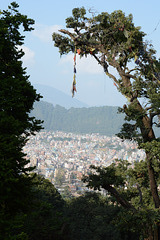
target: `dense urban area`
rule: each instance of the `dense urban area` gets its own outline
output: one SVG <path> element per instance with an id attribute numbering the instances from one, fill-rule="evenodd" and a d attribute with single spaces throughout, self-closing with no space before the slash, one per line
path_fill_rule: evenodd
<path id="1" fill-rule="evenodd" d="M 28 142 L 24 148 L 24 152 L 28 154 L 26 157 L 30 159 L 30 166 L 37 166 L 35 171 L 42 175 L 53 183 L 62 194 L 66 189 L 73 195 L 77 196 L 87 190 L 84 184 L 81 180 L 83 175 L 87 175 L 90 171 L 90 165 L 97 165 L 107 166 L 114 162 L 116 158 L 117 159 L 129 160 L 133 167 L 134 161 L 139 161 L 145 158 L 145 154 L 144 151 L 138 149 L 136 143 L 132 141 L 123 141 L 119 138 L 115 136 L 110 137 L 106 136 L 102 136 L 98 134 L 93 134 L 79 135 L 71 133 L 66 133 L 57 131 L 55 132 L 49 132 L 43 131 L 31 137 Z"/>

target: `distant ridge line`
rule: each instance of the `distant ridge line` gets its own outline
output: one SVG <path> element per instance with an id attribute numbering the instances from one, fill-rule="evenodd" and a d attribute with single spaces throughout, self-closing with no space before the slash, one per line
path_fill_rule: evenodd
<path id="1" fill-rule="evenodd" d="M 31 114 L 38 119 L 44 120 L 44 125 L 45 130 L 60 131 L 78 133 L 82 134 L 91 133 L 98 133 L 102 135 L 106 135 L 110 136 L 114 135 L 119 132 L 121 127 L 124 122 L 124 114 L 117 114 L 118 107 L 105 106 L 101 107 L 77 108 L 71 107 L 73 108 L 67 109 L 59 105 L 52 106 L 54 105 L 45 101 L 41 101 L 34 104 L 34 108 Z"/>
<path id="2" fill-rule="evenodd" d="M 64 107 L 68 109 L 72 107 L 78 108 L 85 107 L 89 107 L 88 105 L 80 101 L 75 98 L 71 98 L 73 97 L 70 95 L 68 95 L 61 91 L 55 88 L 49 86 L 38 84 L 34 84 L 34 88 L 38 91 L 36 92 L 39 93 L 43 96 L 43 101 L 45 101 L 49 103 L 52 103 L 55 107 L 55 105 L 59 105 Z"/>

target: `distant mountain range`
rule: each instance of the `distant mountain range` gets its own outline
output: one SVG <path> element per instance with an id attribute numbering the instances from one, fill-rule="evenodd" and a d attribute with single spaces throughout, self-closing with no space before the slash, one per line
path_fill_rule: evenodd
<path id="1" fill-rule="evenodd" d="M 34 109 L 32 112 L 32 116 L 34 116 L 38 119 L 45 120 L 43 125 L 46 130 L 53 131 L 60 131 L 77 133 L 84 134 L 98 133 L 104 135 L 110 136 L 115 134 L 119 132 L 122 125 L 124 121 L 124 114 L 117 114 L 117 107 L 111 107 L 107 106 L 101 107 L 79 108 L 73 108 L 67 109 L 59 105 L 54 106 L 47 102 L 42 101 L 34 103 Z"/>
<path id="2" fill-rule="evenodd" d="M 76 133 L 83 134 L 99 133 L 100 135 L 113 136 L 119 132 L 124 122 L 124 114 L 117 114 L 118 107 L 105 106 L 101 107 L 79 108 L 73 108 L 67 109 L 63 107 L 58 105 L 54 106 L 50 103 L 42 101 L 34 103 L 34 108 L 31 115 L 36 117 L 36 118 L 44 121 L 43 126 L 45 130 L 50 131 L 59 131 Z M 160 128 L 156 128 L 155 131 L 157 136 L 160 136 Z"/>
<path id="3" fill-rule="evenodd" d="M 124 114 L 118 114 L 118 107 L 109 106 L 97 107 L 89 107 L 85 104 L 58 90 L 54 88 L 43 85 L 37 84 L 33 86 L 37 89 L 37 93 L 40 93 L 43 97 L 43 101 L 37 102 L 34 104 L 34 108 L 30 115 L 37 117 L 36 118 L 44 121 L 43 125 L 45 130 L 70 132 L 83 134 L 98 133 L 104 135 L 110 136 L 114 135 L 119 132 L 124 122 Z M 156 136 L 160 136 L 160 128 L 155 128 Z"/>
<path id="4" fill-rule="evenodd" d="M 35 89 L 37 89 L 37 93 L 40 93 L 43 97 L 43 101 L 45 101 L 49 103 L 52 103 L 55 107 L 55 105 L 59 105 L 65 107 L 67 109 L 71 108 L 72 107 L 77 108 L 88 107 L 88 105 L 74 98 L 73 99 L 71 95 L 68 95 L 61 91 L 52 87 L 44 85 L 38 84 L 34 84 Z"/>

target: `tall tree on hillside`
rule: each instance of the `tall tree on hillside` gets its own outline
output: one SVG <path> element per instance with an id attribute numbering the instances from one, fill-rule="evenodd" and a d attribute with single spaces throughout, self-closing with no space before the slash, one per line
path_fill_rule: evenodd
<path id="1" fill-rule="evenodd" d="M 0 213 L 1 219 L 13 216 L 20 210 L 24 210 L 27 204 L 27 195 L 29 191 L 31 179 L 30 180 L 29 173 L 34 169 L 26 165 L 30 162 L 26 158 L 26 156 L 23 152 L 23 147 L 30 135 L 41 129 L 41 121 L 37 120 L 29 115 L 35 101 L 39 101 L 41 96 L 38 94 L 29 81 L 29 76 L 26 75 L 26 70 L 22 65 L 22 58 L 24 54 L 23 50 L 21 48 L 24 42 L 24 37 L 21 33 L 22 29 L 25 31 L 31 31 L 34 21 L 26 16 L 19 13 L 17 9 L 19 6 L 14 1 L 8 8 L 8 10 L 0 11 Z M 0 227 L 2 232 L 4 229 Z M 5 236 L 3 234 L 0 233 L 1 236 Z"/>
<path id="2" fill-rule="evenodd" d="M 121 11 L 115 11 L 110 14 L 106 12 L 97 15 L 90 11 L 91 17 L 86 16 L 86 11 L 83 7 L 72 9 L 73 16 L 66 19 L 66 25 L 67 29 L 61 29 L 59 34 L 53 32 L 53 40 L 61 55 L 71 52 L 77 53 L 82 57 L 92 55 L 95 59 L 103 68 L 106 74 L 114 83 L 120 93 L 126 97 L 127 103 L 119 110 L 125 113 L 125 118 L 126 122 L 123 126 L 119 137 L 124 138 L 137 140 L 139 147 L 144 149 L 146 153 L 146 164 L 148 171 L 150 190 L 154 204 L 154 208 L 159 211 L 160 205 L 160 200 L 158 191 L 154 164 L 159 161 L 160 155 L 159 149 L 160 145 L 159 140 L 155 135 L 153 127 L 154 125 L 159 126 L 160 106 L 160 61 L 156 59 L 156 52 L 151 45 L 146 41 L 144 41 L 145 33 L 140 30 L 140 27 L 134 26 L 132 15 L 127 16 Z M 124 199 L 123 197 L 120 202 L 119 195 L 115 193 L 113 188 L 106 184 L 110 193 L 114 193 L 118 202 L 122 203 Z M 123 206 L 134 210 L 134 206 L 125 200 Z M 154 239 L 158 239 L 158 234 L 160 235 L 160 231 L 158 232 L 158 226 L 154 232 Z M 75 85 L 76 83 L 74 75 L 73 86 L 73 95 L 76 90 Z M 118 73 L 115 75 L 110 71 L 112 66 Z M 73 72 L 77 72 L 75 68 Z"/>

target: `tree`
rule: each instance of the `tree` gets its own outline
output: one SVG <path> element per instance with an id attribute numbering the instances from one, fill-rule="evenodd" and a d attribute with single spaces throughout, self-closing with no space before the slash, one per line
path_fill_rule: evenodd
<path id="1" fill-rule="evenodd" d="M 134 233 L 129 229 L 125 229 L 119 226 L 118 222 L 121 214 L 122 209 L 120 206 L 116 206 L 109 204 L 109 200 L 97 193 L 93 192 L 91 193 L 87 193 L 79 197 L 71 199 L 71 200 L 68 204 L 68 208 L 66 212 L 68 217 L 68 227 L 70 235 L 70 239 L 84 240 L 86 239 L 91 240 L 89 239 L 99 240 L 103 239 L 120 240 L 131 239 L 138 240 L 139 235 L 138 231 Z"/>
<path id="2" fill-rule="evenodd" d="M 26 16 L 19 13 L 17 9 L 19 6 L 14 1 L 8 8 L 0 13 L 0 167 L 0 212 L 2 219 L 9 219 L 19 212 L 24 210 L 28 205 L 29 198 L 28 196 L 31 185 L 31 177 L 28 175 L 33 168 L 26 165 L 30 162 L 26 157 L 26 155 L 23 151 L 23 147 L 31 134 L 33 134 L 41 129 L 41 121 L 35 119 L 35 117 L 30 117 L 30 112 L 33 107 L 33 103 L 40 100 L 40 96 L 33 87 L 29 81 L 29 76 L 26 75 L 26 69 L 23 68 L 21 59 L 24 54 L 23 50 L 21 48 L 24 42 L 24 37 L 21 33 L 22 29 L 25 31 L 31 31 L 34 21 Z M 1 236 L 5 236 L 3 230 L 5 231 L 4 225 L 1 229 L 2 233 Z"/>
<path id="3" fill-rule="evenodd" d="M 143 237 L 148 235 L 148 233 L 153 231 L 155 221 L 158 221 L 159 217 L 159 209 L 157 212 L 153 207 L 153 201 L 149 186 L 149 179 L 146 165 L 146 161 L 134 162 L 134 168 L 131 168 L 131 164 L 125 160 L 118 160 L 114 163 L 107 167 L 99 167 L 91 166 L 91 173 L 83 178 L 83 181 L 86 182 L 88 187 L 97 190 L 105 189 L 106 193 L 109 197 L 110 201 L 115 205 L 117 203 L 121 205 L 126 211 L 122 211 L 120 216 L 122 216 L 118 218 L 118 224 L 121 228 L 130 229 L 131 232 L 139 232 L 139 236 Z M 159 171 L 159 167 L 154 164 L 156 181 L 160 184 Z"/>
<path id="4" fill-rule="evenodd" d="M 71 52 L 77 53 L 82 57 L 92 55 L 95 59 L 104 69 L 104 71 L 109 78 L 112 79 L 119 92 L 126 97 L 127 103 L 119 111 L 125 113 L 125 118 L 126 122 L 123 126 L 121 131 L 118 136 L 124 139 L 136 140 L 139 144 L 139 148 L 143 148 L 146 153 L 146 167 L 148 171 L 148 175 L 150 191 L 153 201 L 153 208 L 159 215 L 160 202 L 155 170 L 155 163 L 159 164 L 159 150 L 160 144 L 159 140 L 155 135 L 153 127 L 154 125 L 159 126 L 160 106 L 160 61 L 156 59 L 156 52 L 151 44 L 146 41 L 144 41 L 145 33 L 140 30 L 140 27 L 136 27 L 133 22 L 133 18 L 131 14 L 127 16 L 121 11 L 115 11 L 110 14 L 106 12 L 97 15 L 91 12 L 91 17 L 87 16 L 86 11 L 83 7 L 73 9 L 72 16 L 66 19 L 66 25 L 67 29 L 61 29 L 59 34 L 53 32 L 53 40 L 61 55 Z M 116 192 L 114 195 L 119 203 L 126 202 L 123 206 L 134 211 L 138 211 L 135 206 L 126 200 Z M 158 235 L 160 236 L 158 220 L 153 220 L 152 223 L 156 223 L 154 226 L 154 233 L 150 232 L 149 236 L 151 240 L 154 234 L 154 239 L 158 239 Z M 110 66 L 117 70 L 117 74 L 113 75 L 110 71 Z M 113 186 L 107 190 L 112 194 L 116 190 L 114 186 Z M 73 95 L 75 91 L 75 81 L 73 81 Z M 69 27 L 72 31 L 68 31 Z"/>
<path id="5" fill-rule="evenodd" d="M 22 230 L 28 235 L 28 239 L 35 240 L 39 239 L 40 240 L 44 240 L 42 239 L 48 240 L 53 239 L 62 240 L 67 239 L 67 237 L 64 232 L 63 230 L 63 226 L 65 222 L 64 213 L 64 209 L 65 203 L 60 194 L 56 189 L 52 183 L 48 180 L 44 178 L 39 175 L 36 175 L 33 180 L 32 194 L 33 194 L 32 200 L 30 202 L 30 211 L 25 218 L 24 224 Z"/>

